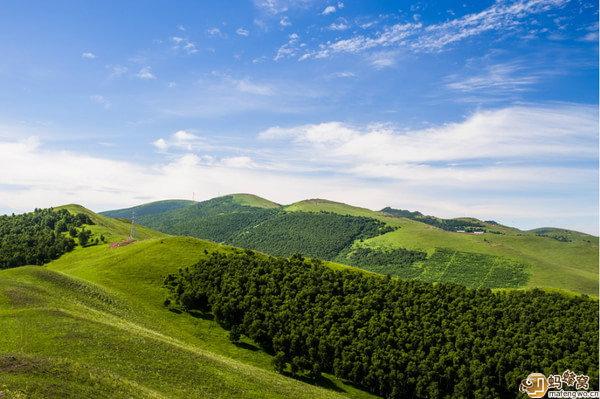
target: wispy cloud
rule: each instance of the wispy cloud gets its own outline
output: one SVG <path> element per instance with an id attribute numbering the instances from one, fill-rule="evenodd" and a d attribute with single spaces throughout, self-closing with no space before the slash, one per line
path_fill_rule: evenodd
<path id="1" fill-rule="evenodd" d="M 324 15 L 326 15 L 337 12 L 336 11 L 336 8 L 333 6 L 328 6 L 323 10 L 321 14 Z"/>
<path id="2" fill-rule="evenodd" d="M 447 88 L 464 92 L 475 92 L 484 90 L 487 93 L 510 92 L 530 90 L 531 86 L 539 82 L 540 78 L 539 73 L 532 72 L 528 70 L 521 63 L 512 62 L 512 63 L 492 65 L 484 68 L 483 73 L 463 79 L 459 79 L 455 76 L 450 76 L 446 79 L 451 82 L 445 84 Z"/>
<path id="3" fill-rule="evenodd" d="M 198 53 L 195 42 L 191 42 L 188 38 L 174 36 L 169 39 L 173 44 L 171 48 L 177 51 L 182 51 L 189 55 Z"/>
<path id="4" fill-rule="evenodd" d="M 237 89 L 241 92 L 254 94 L 261 95 L 272 95 L 274 92 L 273 88 L 269 86 L 257 84 L 252 82 L 248 79 L 241 79 L 243 80 L 235 81 Z"/>
<path id="5" fill-rule="evenodd" d="M 241 36 L 247 36 L 249 35 L 249 31 L 240 27 L 236 31 L 237 34 Z"/>
<path id="6" fill-rule="evenodd" d="M 101 95 L 94 95 L 89 97 L 96 102 L 104 106 L 105 109 L 109 109 L 111 107 L 111 103 L 105 98 Z"/>
<path id="7" fill-rule="evenodd" d="M 291 9 L 304 8 L 310 5 L 315 0 L 254 0 L 254 4 L 258 9 L 263 11 L 266 14 L 272 16 L 285 12 Z"/>
<path id="8" fill-rule="evenodd" d="M 321 44 L 319 50 L 309 49 L 300 56 L 304 59 L 312 57 L 317 58 L 324 58 L 336 53 L 358 53 L 373 49 L 389 47 L 401 47 L 416 52 L 438 52 L 453 44 L 471 37 L 477 36 L 489 31 L 507 31 L 519 29 L 525 20 L 532 15 L 543 13 L 564 6 L 569 0 L 514 0 L 512 1 L 499 1 L 481 12 L 466 15 L 438 24 L 426 25 L 421 22 L 398 23 L 384 28 L 370 35 L 366 34 L 360 34 L 330 42 Z M 364 29 L 371 28 L 371 24 L 362 24 Z M 589 35 L 590 41 L 594 35 Z"/>
<path id="9" fill-rule="evenodd" d="M 297 44 L 299 37 L 296 33 L 293 33 L 288 36 L 289 39 L 287 43 L 283 45 L 279 48 L 274 60 L 277 61 L 283 58 L 295 56 L 298 50 Z"/>
<path id="10" fill-rule="evenodd" d="M 345 30 L 350 28 L 351 27 L 347 24 L 343 22 L 338 22 L 340 23 L 334 23 L 330 24 L 328 28 L 331 30 Z"/>
<path id="11" fill-rule="evenodd" d="M 211 36 L 218 37 L 223 37 L 223 35 L 220 29 L 216 27 L 215 27 L 207 29 L 207 33 Z"/>
<path id="12" fill-rule="evenodd" d="M 287 27 L 292 25 L 292 24 L 287 16 L 285 16 L 281 18 L 279 23 L 280 23 L 281 26 Z"/>
<path id="13" fill-rule="evenodd" d="M 109 76 L 111 78 L 116 78 L 121 76 L 128 72 L 128 68 L 124 66 L 118 65 L 106 65 L 106 68 L 110 70 L 111 72 Z"/>
<path id="14" fill-rule="evenodd" d="M 331 76 L 339 78 L 350 78 L 358 76 L 353 72 L 346 71 L 344 72 L 337 72 L 331 75 Z"/>
<path id="15" fill-rule="evenodd" d="M 136 74 L 134 76 L 140 79 L 146 80 L 155 79 L 155 75 L 151 73 L 151 67 L 149 66 L 144 66 L 146 67 L 141 68 L 141 70 Z"/>
<path id="16" fill-rule="evenodd" d="M 570 167 L 562 166 L 559 160 L 577 162 L 587 160 L 591 166 L 598 159 L 597 140 L 597 108 L 585 106 L 558 106 L 549 108 L 517 107 L 476 113 L 464 121 L 423 130 L 401 131 L 386 126 L 376 125 L 360 129 L 337 122 L 306 125 L 290 128 L 273 127 L 261 133 L 259 137 L 264 140 L 289 140 L 302 162 L 316 162 L 338 172 L 342 170 L 364 177 L 375 178 L 389 178 L 402 181 L 423 179 L 429 183 L 456 185 L 482 183 L 486 178 L 489 185 L 493 181 L 512 182 L 535 179 L 534 174 L 550 165 L 563 179 L 568 179 Z M 521 175 L 512 175 L 517 167 L 522 168 Z M 537 176 L 553 180 L 553 176 Z"/>
<path id="17" fill-rule="evenodd" d="M 82 53 L 82 55 L 83 58 L 94 59 L 96 58 L 96 55 L 91 52 L 86 52 Z"/>

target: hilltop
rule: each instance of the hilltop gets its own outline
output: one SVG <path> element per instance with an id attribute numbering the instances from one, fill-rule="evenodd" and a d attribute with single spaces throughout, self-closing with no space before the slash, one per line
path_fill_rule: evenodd
<path id="1" fill-rule="evenodd" d="M 308 199 L 288 205 L 280 205 L 253 195 L 237 194 L 195 203 L 187 202 L 175 209 L 138 216 L 138 223 L 168 234 L 185 235 L 256 250 L 276 256 L 289 256 L 296 252 L 397 277 L 436 282 L 451 281 L 471 287 L 510 288 L 550 287 L 598 296 L 598 237 L 568 230 L 547 228 L 524 231 L 490 221 L 483 221 L 473 218 L 445 219 L 424 215 L 419 212 L 386 208 L 376 211 L 324 199 Z M 104 215 L 126 214 L 137 208 L 105 212 Z M 151 203 L 142 206 L 158 209 Z"/>

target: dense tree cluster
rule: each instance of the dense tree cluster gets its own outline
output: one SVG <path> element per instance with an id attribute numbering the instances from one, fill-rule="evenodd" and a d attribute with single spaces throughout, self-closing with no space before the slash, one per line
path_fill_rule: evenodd
<path id="1" fill-rule="evenodd" d="M 365 248 L 359 247 L 335 259 L 338 262 L 358 267 L 384 275 L 388 274 L 394 277 L 414 277 L 418 274 L 411 269 L 421 269 L 414 265 L 417 262 L 424 262 L 427 258 L 427 253 L 422 251 L 414 250 L 409 250 L 404 248 L 382 249 Z"/>
<path id="2" fill-rule="evenodd" d="M 0 269 L 15 267 L 25 265 L 41 265 L 73 249 L 75 245 L 75 241 L 65 233 L 74 231 L 78 234 L 76 228 L 86 224 L 93 224 L 87 215 L 81 213 L 74 215 L 64 209 L 56 211 L 52 209 L 35 209 L 35 212 L 9 216 L 0 216 Z M 69 235 L 74 237 L 73 232 Z"/>
<path id="3" fill-rule="evenodd" d="M 393 228 L 373 218 L 361 217 L 324 212 L 317 213 L 295 212 L 278 212 L 278 214 L 262 223 L 230 239 L 229 243 L 235 246 L 257 250 L 275 256 L 289 256 L 300 251 L 308 256 L 327 260 L 331 260 L 346 248 L 351 246 L 355 240 L 366 239 L 393 231 Z"/>
<path id="4" fill-rule="evenodd" d="M 342 250 L 352 245 L 356 239 L 369 238 L 392 231 L 393 229 L 377 219 L 330 213 L 288 212 L 275 208 L 260 208 L 237 204 L 231 196 L 226 196 L 157 214 L 148 214 L 137 219 L 138 223 L 168 234 L 185 235 L 264 252 L 274 256 L 289 256 L 297 252 L 313 257 L 330 260 L 337 256 Z"/>
<path id="5" fill-rule="evenodd" d="M 287 259 L 266 257 L 248 251 L 238 254 L 215 253 L 209 258 L 166 278 L 165 283 L 171 290 L 172 299 L 186 309 L 211 310 L 222 327 L 231 330 L 235 340 L 243 333 L 273 355 L 273 364 L 277 370 L 317 377 L 323 371 L 361 385 L 373 393 L 390 398 L 475 398 L 516 397 L 521 380 L 531 373 L 560 374 L 566 369 L 590 376 L 590 389 L 598 389 L 598 302 L 583 296 L 569 296 L 537 290 L 492 292 L 488 289 L 470 289 L 451 283 L 434 284 L 369 276 L 360 273 L 335 271 L 322 266 L 318 260 L 307 261 L 297 254 Z"/>
<path id="6" fill-rule="evenodd" d="M 252 208 L 249 210 L 245 210 L 214 215 L 207 215 L 197 219 L 193 218 L 185 221 L 182 221 L 163 231 L 169 234 L 185 235 L 203 239 L 207 239 L 222 243 L 232 244 L 235 239 L 240 233 L 244 232 L 253 226 L 260 224 L 277 214 L 276 210 L 257 208 Z"/>
<path id="7" fill-rule="evenodd" d="M 446 231 L 459 231 L 461 230 L 466 232 L 481 231 L 485 231 L 485 225 L 481 223 L 472 221 L 457 219 L 440 219 L 430 216 L 426 216 L 417 211 L 413 212 L 405 210 L 400 210 L 387 207 L 381 210 L 381 212 L 394 216 L 406 218 L 428 224 Z"/>

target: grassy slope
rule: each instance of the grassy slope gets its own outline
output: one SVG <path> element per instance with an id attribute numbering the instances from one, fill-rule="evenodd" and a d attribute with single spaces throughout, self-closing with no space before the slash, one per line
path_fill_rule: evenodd
<path id="1" fill-rule="evenodd" d="M 359 216 L 380 218 L 381 213 L 364 208 L 356 207 L 341 203 L 322 199 L 308 199 L 289 205 L 283 207 L 284 210 L 291 212 L 299 211 L 304 212 L 319 212 L 323 211 L 328 212 L 337 213 L 345 215 Z"/>
<path id="2" fill-rule="evenodd" d="M 229 343 L 226 332 L 207 316 L 179 314 L 167 310 L 162 303 L 166 293 L 161 284 L 165 275 L 195 262 L 207 252 L 237 250 L 192 238 L 169 237 L 148 230 L 147 234 L 163 236 L 112 249 L 105 245 L 79 248 L 44 267 L 26 267 L 0 271 L 0 334 L 4 337 L 0 344 L 0 370 L 3 374 L 0 391 L 46 397 L 84 397 L 91 396 L 180 398 L 197 397 L 371 397 L 351 387 L 323 379 L 322 383 L 334 388 L 327 390 L 284 377 L 271 371 L 270 356 L 258 350 L 248 341 L 238 346 Z M 123 236 L 128 224 L 102 218 L 90 213 L 96 224 L 97 233 L 117 238 Z M 75 206 L 68 206 L 71 211 L 83 211 Z"/>
<path id="3" fill-rule="evenodd" d="M 490 230 L 503 231 L 504 235 L 489 234 L 477 235 L 447 232 L 419 222 L 403 218 L 392 218 L 384 216 L 379 212 L 324 200 L 305 200 L 284 208 L 289 211 L 317 212 L 324 211 L 361 216 L 373 217 L 400 228 L 393 232 L 366 240 L 361 245 L 373 248 L 401 248 L 425 250 L 431 255 L 437 247 L 445 247 L 468 252 L 507 257 L 530 265 L 531 277 L 526 287 L 550 287 L 598 296 L 599 283 L 598 264 L 598 237 L 583 235 L 579 233 L 555 229 L 575 240 L 574 242 L 560 242 L 548 237 L 539 237 L 535 235 L 536 231 L 524 232 L 506 226 L 486 224 Z"/>
<path id="4" fill-rule="evenodd" d="M 241 205 L 263 208 L 277 208 L 281 206 L 276 203 L 260 197 L 252 194 L 232 194 L 234 204 L 235 203 Z"/>
<path id="5" fill-rule="evenodd" d="M 90 219 L 96 224 L 86 227 L 87 230 L 91 230 L 94 238 L 104 235 L 108 242 L 121 240 L 129 237 L 131 229 L 131 224 L 102 215 L 93 212 L 77 204 L 72 204 L 54 208 L 57 209 L 66 209 L 75 214 L 78 213 L 83 213 L 90 217 Z M 139 240 L 167 237 L 167 235 L 150 229 L 140 225 L 136 225 L 137 236 Z"/>

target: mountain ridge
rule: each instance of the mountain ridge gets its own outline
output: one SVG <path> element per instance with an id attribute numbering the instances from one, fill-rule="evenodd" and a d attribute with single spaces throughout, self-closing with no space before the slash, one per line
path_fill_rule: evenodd
<path id="1" fill-rule="evenodd" d="M 502 225 L 492 220 L 486 221 L 468 217 L 444 219 L 424 215 L 419 212 L 387 208 L 377 211 L 319 198 L 304 200 L 287 205 L 279 205 L 259 197 L 246 194 L 238 194 L 214 198 L 178 209 L 136 218 L 138 223 L 169 234 L 192 236 L 285 257 L 297 252 L 309 257 L 315 257 L 361 268 L 394 277 L 421 279 L 425 281 L 454 281 L 471 287 L 486 286 L 494 288 L 518 288 L 551 287 L 598 296 L 598 237 L 568 230 L 555 228 L 543 228 L 525 231 Z"/>

